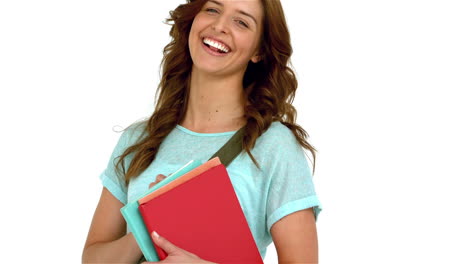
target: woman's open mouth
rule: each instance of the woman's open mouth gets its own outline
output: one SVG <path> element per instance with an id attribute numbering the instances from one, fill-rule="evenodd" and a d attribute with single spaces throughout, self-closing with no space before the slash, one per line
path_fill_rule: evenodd
<path id="1" fill-rule="evenodd" d="M 208 37 L 204 37 L 202 40 L 202 43 L 204 47 L 210 54 L 218 56 L 223 56 L 230 52 L 231 51 L 230 47 L 225 44 L 221 42 Z"/>

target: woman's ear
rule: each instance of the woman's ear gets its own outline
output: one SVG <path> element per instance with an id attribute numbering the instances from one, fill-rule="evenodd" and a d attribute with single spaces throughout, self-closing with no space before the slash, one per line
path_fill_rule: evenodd
<path id="1" fill-rule="evenodd" d="M 261 60 L 261 56 L 259 55 L 255 55 L 255 56 L 251 58 L 251 61 L 254 63 L 256 63 L 260 61 Z"/>

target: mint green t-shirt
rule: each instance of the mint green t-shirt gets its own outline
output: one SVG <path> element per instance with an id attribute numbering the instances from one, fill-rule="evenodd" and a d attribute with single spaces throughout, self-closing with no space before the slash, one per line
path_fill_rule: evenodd
<path id="1" fill-rule="evenodd" d="M 266 256 L 266 248 L 271 244 L 272 240 L 270 229 L 275 222 L 287 215 L 297 211 L 309 208 L 313 208 L 316 220 L 322 208 L 316 193 L 311 172 L 305 153 L 291 131 L 285 126 L 279 122 L 274 122 L 256 141 L 255 146 L 251 151 L 261 168 L 257 168 L 246 152 L 242 152 L 227 168 L 228 173 L 262 258 Z M 114 159 L 122 154 L 124 150 L 135 142 L 144 131 L 142 124 L 132 126 L 123 132 L 112 154 L 107 167 L 100 176 L 103 185 L 124 205 L 140 196 L 156 178 L 157 174 L 169 175 L 191 160 L 197 160 L 206 161 L 234 135 L 236 131 L 220 133 L 196 133 L 178 125 L 163 141 L 155 159 L 147 169 L 137 177 L 130 180 L 129 185 L 125 186 L 125 180 L 114 171 Z M 132 154 L 125 159 L 125 165 L 128 167 Z"/>

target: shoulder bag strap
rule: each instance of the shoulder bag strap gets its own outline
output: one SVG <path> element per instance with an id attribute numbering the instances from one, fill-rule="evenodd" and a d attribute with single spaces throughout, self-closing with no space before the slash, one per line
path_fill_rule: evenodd
<path id="1" fill-rule="evenodd" d="M 242 149 L 242 140 L 244 135 L 245 127 L 242 127 L 209 159 L 211 159 L 218 156 L 222 164 L 226 167 L 241 153 Z"/>

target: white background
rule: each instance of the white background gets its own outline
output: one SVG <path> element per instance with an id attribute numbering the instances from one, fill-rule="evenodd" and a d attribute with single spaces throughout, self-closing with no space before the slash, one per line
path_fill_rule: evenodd
<path id="1" fill-rule="evenodd" d="M 294 47 L 293 64 L 300 81 L 295 104 L 299 113 L 298 122 L 310 133 L 310 142 L 319 150 L 314 181 L 323 209 L 317 223 L 321 263 L 467 263 L 468 227 L 467 201 L 468 155 L 467 95 L 468 81 L 468 10 L 466 1 L 417 1 L 413 0 L 373 1 L 317 1 L 283 0 Z M 98 177 L 106 165 L 120 134 L 113 132 L 113 126 L 124 127 L 151 114 L 158 80 L 162 49 L 168 41 L 168 26 L 161 23 L 179 1 L 22 1 L 0 2 L 0 33 L 1 197 L 2 205 L 0 262 L 79 263 L 88 228 L 102 187 Z M 269 248 L 266 263 L 277 263 L 273 243 Z"/>

